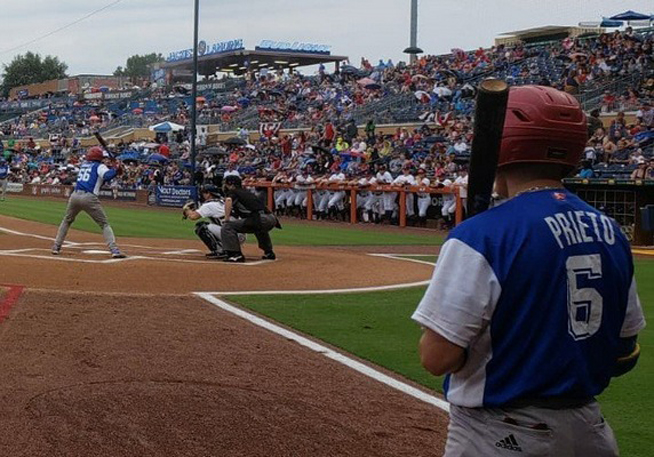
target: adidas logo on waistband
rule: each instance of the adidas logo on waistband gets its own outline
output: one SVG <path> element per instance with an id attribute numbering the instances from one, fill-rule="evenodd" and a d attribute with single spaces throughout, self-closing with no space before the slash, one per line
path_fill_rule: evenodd
<path id="1" fill-rule="evenodd" d="M 518 452 L 523 452 L 521 447 L 519 445 L 513 434 L 510 434 L 509 436 L 495 443 L 496 447 Z"/>

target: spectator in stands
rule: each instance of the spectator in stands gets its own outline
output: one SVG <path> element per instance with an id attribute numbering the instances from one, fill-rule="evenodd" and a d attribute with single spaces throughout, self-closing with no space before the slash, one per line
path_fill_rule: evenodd
<path id="1" fill-rule="evenodd" d="M 617 142 L 621 138 L 628 134 L 626 126 L 625 114 L 624 110 L 617 113 L 615 120 L 614 118 L 609 128 L 608 136 L 612 141 Z"/>
<path id="2" fill-rule="evenodd" d="M 579 76 L 577 72 L 571 67 L 566 71 L 564 86 L 564 90 L 568 93 L 574 95 L 578 94 L 581 86 L 581 81 Z"/>
<path id="3" fill-rule="evenodd" d="M 608 138 L 602 145 L 603 153 L 603 162 L 607 164 L 612 162 L 614 155 L 617 150 L 617 146 L 613 139 Z"/>
<path id="4" fill-rule="evenodd" d="M 469 151 L 469 147 L 462 135 L 456 141 L 453 147 L 453 148 L 456 153 L 456 155 L 460 155 L 465 154 Z"/>
<path id="5" fill-rule="evenodd" d="M 643 160 L 643 161 L 638 163 L 637 168 L 634 169 L 629 177 L 633 180 L 640 180 L 645 179 L 647 178 L 648 164 L 648 163 Z"/>
<path id="6" fill-rule="evenodd" d="M 593 165 L 597 162 L 598 152 L 596 148 L 596 143 L 591 140 L 589 140 L 585 149 L 583 158 Z"/>
<path id="7" fill-rule="evenodd" d="M 593 136 L 597 132 L 598 128 L 603 130 L 603 124 L 600 118 L 600 109 L 595 109 L 590 112 L 590 114 L 587 118 L 588 133 L 589 137 Z"/>
<path id="8" fill-rule="evenodd" d="M 646 179 L 654 179 L 654 158 L 650 158 L 650 159 L 647 170 L 646 171 Z"/>
<path id="9" fill-rule="evenodd" d="M 645 163 L 646 163 L 646 159 L 641 148 L 637 148 L 634 152 L 630 154 L 629 159 L 629 165 L 639 165 Z"/>
<path id="10" fill-rule="evenodd" d="M 368 143 L 372 143 L 371 144 L 375 142 L 375 135 L 376 127 L 375 123 L 373 119 L 369 119 L 365 127 L 365 131 Z"/>
<path id="11" fill-rule="evenodd" d="M 606 90 L 602 98 L 602 110 L 605 112 L 610 112 L 614 111 L 615 107 L 616 98 L 614 94 L 610 93 L 612 92 L 608 90 Z"/>
<path id="12" fill-rule="evenodd" d="M 642 126 L 649 130 L 654 126 L 654 109 L 649 102 L 644 102 L 639 110 L 637 111 L 636 116 Z"/>
<path id="13" fill-rule="evenodd" d="M 577 175 L 579 177 L 585 179 L 590 179 L 595 177 L 595 175 L 594 170 L 593 170 L 591 161 L 587 160 L 583 160 L 581 168 Z"/>
<path id="14" fill-rule="evenodd" d="M 618 142 L 616 146 L 616 152 L 612 155 L 611 162 L 615 163 L 619 163 L 626 164 L 629 162 L 630 152 L 629 146 L 630 146 L 629 140 L 625 138 L 621 138 Z"/>

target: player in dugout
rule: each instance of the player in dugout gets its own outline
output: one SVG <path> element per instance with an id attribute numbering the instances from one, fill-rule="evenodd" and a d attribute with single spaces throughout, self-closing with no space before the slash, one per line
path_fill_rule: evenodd
<path id="1" fill-rule="evenodd" d="M 257 239 L 259 248 L 264 252 L 262 260 L 275 260 L 276 258 L 269 232 L 275 227 L 282 228 L 275 215 L 270 212 L 262 201 L 253 193 L 242 187 L 242 182 L 239 176 L 232 175 L 224 178 L 223 185 L 225 196 L 225 217 L 222 232 L 222 242 L 226 255 L 225 262 L 236 263 L 245 262 L 245 258 L 241 250 L 238 234 L 253 233 Z"/>
<path id="2" fill-rule="evenodd" d="M 578 166 L 587 138 L 586 117 L 575 97 L 547 86 L 523 86 L 510 89 L 495 185 L 496 192 L 508 200 L 463 222 L 452 230 L 440 253 L 430 285 L 412 317 L 424 328 L 419 347 L 422 364 L 433 375 L 445 375 L 444 390 L 450 405 L 450 422 L 444 456 L 502 456 L 512 454 L 524 456 L 618 456 L 618 449 L 612 429 L 602 415 L 596 398 L 614 378 L 634 369 L 639 355 L 638 334 L 646 325 L 637 293 L 630 245 L 617 223 L 562 187 L 561 180 Z"/>

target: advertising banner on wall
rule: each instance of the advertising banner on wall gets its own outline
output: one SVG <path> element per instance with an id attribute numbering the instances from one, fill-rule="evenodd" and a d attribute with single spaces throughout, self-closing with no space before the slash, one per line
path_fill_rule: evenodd
<path id="1" fill-rule="evenodd" d="M 9 182 L 7 186 L 7 192 L 14 193 L 22 193 L 24 189 L 24 185 L 21 183 L 13 183 Z"/>
<path id="2" fill-rule="evenodd" d="M 123 201 L 137 201 L 137 191 L 133 189 L 111 188 L 101 188 L 98 196 L 102 199 L 109 199 Z"/>
<path id="3" fill-rule="evenodd" d="M 197 199 L 197 189 L 193 186 L 156 186 L 153 193 L 154 199 L 149 200 L 157 206 L 177 207 L 181 208 L 189 199 Z"/>
<path id="4" fill-rule="evenodd" d="M 59 197 L 66 198 L 70 197 L 72 190 L 72 186 L 56 185 L 49 185 L 31 184 L 25 185 L 28 189 L 28 193 L 34 196 L 42 196 Z"/>

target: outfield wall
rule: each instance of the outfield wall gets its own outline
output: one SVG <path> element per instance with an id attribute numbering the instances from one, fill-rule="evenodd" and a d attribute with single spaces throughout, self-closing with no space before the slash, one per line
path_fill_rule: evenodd
<path id="1" fill-rule="evenodd" d="M 456 187 L 438 188 L 422 186 L 373 185 L 363 189 L 356 185 L 339 183 L 325 184 L 320 184 L 297 190 L 294 185 L 264 181 L 246 181 L 244 185 L 265 192 L 266 206 L 273 212 L 275 208 L 274 201 L 274 194 L 276 190 L 285 189 L 293 189 L 307 193 L 307 203 L 306 212 L 303 216 L 308 220 L 313 220 L 313 196 L 316 191 L 345 192 L 345 200 L 349 206 L 349 223 L 354 224 L 358 223 L 357 199 L 360 192 L 372 192 L 380 195 L 386 193 L 396 194 L 398 206 L 398 225 L 404 228 L 407 224 L 406 208 L 408 194 L 430 194 L 434 196 L 454 195 L 456 202 L 454 217 L 456 225 L 463 220 L 465 200 L 460 197 Z M 138 205 L 181 208 L 188 199 L 196 199 L 195 189 L 190 186 L 154 186 L 149 189 L 140 190 L 103 187 L 100 191 L 100 199 L 105 200 L 111 200 L 132 202 Z M 51 197 L 68 199 L 73 191 L 73 186 L 63 185 L 33 184 L 25 184 L 11 183 L 8 188 L 9 192 L 21 195 L 35 197 Z"/>

